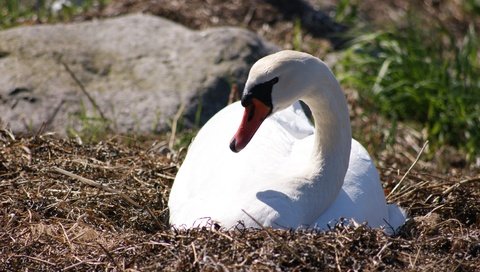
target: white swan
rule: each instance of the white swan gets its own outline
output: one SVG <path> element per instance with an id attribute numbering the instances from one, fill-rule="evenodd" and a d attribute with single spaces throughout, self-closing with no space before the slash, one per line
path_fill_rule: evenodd
<path id="1" fill-rule="evenodd" d="M 387 205 L 376 168 L 364 147 L 351 137 L 351 129 L 346 99 L 336 79 L 326 64 L 309 54 L 293 51 L 282 51 L 260 59 L 251 68 L 241 101 L 228 106 L 211 118 L 199 132 L 192 144 L 174 182 L 169 199 L 170 223 L 177 227 L 193 227 L 202 226 L 212 220 L 227 228 L 238 225 L 239 220 L 247 227 L 258 227 L 257 223 L 277 228 L 292 228 L 307 227 L 325 229 L 333 225 L 341 218 L 351 219 L 360 223 L 367 222 L 370 227 L 385 227 L 386 233 L 391 233 L 405 222 L 405 212 L 394 204 Z M 298 100 L 304 101 L 312 111 L 315 127 L 311 125 L 301 109 Z"/>

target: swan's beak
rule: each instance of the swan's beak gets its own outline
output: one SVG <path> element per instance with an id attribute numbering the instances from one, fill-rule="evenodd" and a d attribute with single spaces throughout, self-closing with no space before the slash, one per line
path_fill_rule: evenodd
<path id="1" fill-rule="evenodd" d="M 240 125 L 230 144 L 230 149 L 234 152 L 238 152 L 242 150 L 249 142 L 252 138 L 262 123 L 266 118 L 271 113 L 272 109 L 259 100 L 254 97 L 249 104 L 245 108 L 244 114 Z"/>

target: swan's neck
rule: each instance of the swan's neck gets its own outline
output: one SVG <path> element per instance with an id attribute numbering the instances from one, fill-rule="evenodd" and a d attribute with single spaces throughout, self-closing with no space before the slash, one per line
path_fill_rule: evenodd
<path id="1" fill-rule="evenodd" d="M 313 182 L 311 190 L 312 194 L 316 194 L 319 203 L 316 203 L 322 212 L 335 200 L 343 184 L 348 167 L 351 147 L 351 127 L 347 104 L 345 97 L 338 83 L 331 72 L 324 75 L 321 86 L 314 88 L 305 96 L 302 99 L 309 107 L 313 114 L 315 129 L 315 138 L 312 153 L 312 160 L 310 177 Z"/>
<path id="2" fill-rule="evenodd" d="M 351 143 L 352 138 L 350 121 L 346 99 L 338 86 L 339 91 L 331 92 L 332 97 L 327 97 L 322 93 L 316 92 L 304 98 L 304 102 L 308 105 L 311 110 L 314 119 L 315 131 L 315 139 L 312 153 L 313 161 L 320 164 L 319 166 L 327 166 L 331 164 L 337 166 L 339 174 L 345 175 L 348 165 L 350 155 Z M 343 182 L 343 177 L 341 177 L 341 182 Z"/>

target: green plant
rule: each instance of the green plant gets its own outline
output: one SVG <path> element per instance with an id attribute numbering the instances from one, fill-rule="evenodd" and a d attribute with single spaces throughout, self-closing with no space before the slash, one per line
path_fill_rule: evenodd
<path id="1" fill-rule="evenodd" d="M 392 30 L 360 35 L 352 41 L 351 46 L 343 52 L 340 60 L 335 68 L 341 82 L 360 91 L 361 95 L 378 110 L 393 120 L 408 120 L 420 122 L 426 127 L 431 145 L 434 149 L 440 145 L 447 144 L 463 149 L 471 156 L 480 154 L 480 135 L 478 131 L 480 124 L 480 87 L 479 40 L 472 25 L 460 41 L 450 32 L 440 26 L 425 27 L 425 25 L 411 16 L 407 20 L 407 25 L 403 27 L 394 26 Z"/>
<path id="2" fill-rule="evenodd" d="M 466 0 L 462 2 L 463 6 L 463 9 L 468 12 L 478 15 L 480 15 L 480 0 Z"/>
<path id="3" fill-rule="evenodd" d="M 171 136 L 175 138 L 171 140 L 172 142 L 171 147 L 175 150 L 179 150 L 183 148 L 187 148 L 190 144 L 200 129 L 201 125 L 201 118 L 203 107 L 203 97 L 199 95 L 197 107 L 195 112 L 194 117 L 193 127 L 189 128 L 185 127 L 184 120 L 185 116 L 183 114 L 183 109 L 177 113 L 175 118 L 179 117 L 175 122 L 175 119 L 169 122 L 171 129 Z M 176 125 L 175 129 L 172 128 Z"/>
<path id="4" fill-rule="evenodd" d="M 66 130 L 69 137 L 79 137 L 82 141 L 87 142 L 98 142 L 106 138 L 107 134 L 111 131 L 110 126 L 111 122 L 103 118 L 97 113 L 89 113 L 83 102 L 81 102 L 79 111 L 69 116 L 70 118 L 70 123 L 77 124 L 79 125 L 69 125 Z"/>
<path id="5" fill-rule="evenodd" d="M 303 38 L 301 20 L 298 18 L 296 18 L 294 22 L 293 34 L 293 38 L 292 43 L 293 50 L 301 50 L 302 48 Z"/>
<path id="6" fill-rule="evenodd" d="M 69 21 L 76 15 L 84 13 L 93 9 L 102 9 L 107 4 L 109 0 L 85 0 L 80 4 L 76 4 L 76 1 L 72 1 L 62 5 L 60 9 L 55 11 L 52 8 L 53 0 L 0 0 L 0 29 L 13 27 L 27 21 L 34 22 L 47 22 L 52 23 L 60 21 Z"/>
<path id="7" fill-rule="evenodd" d="M 337 5 L 335 15 L 335 21 L 349 25 L 352 25 L 357 22 L 358 14 L 358 1 L 356 0 L 340 0 Z"/>

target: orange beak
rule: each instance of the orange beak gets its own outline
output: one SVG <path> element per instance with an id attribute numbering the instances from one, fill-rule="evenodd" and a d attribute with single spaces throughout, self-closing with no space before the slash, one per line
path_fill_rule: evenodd
<path id="1" fill-rule="evenodd" d="M 255 98 L 253 98 L 248 106 L 245 107 L 245 111 L 240 125 L 230 144 L 230 149 L 234 152 L 238 152 L 242 150 L 250 141 L 262 123 L 268 116 L 271 113 L 272 109 L 259 100 Z"/>

